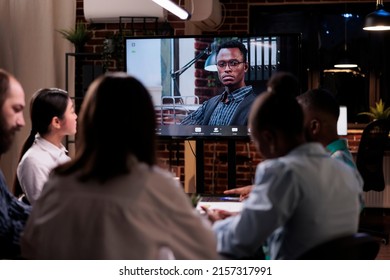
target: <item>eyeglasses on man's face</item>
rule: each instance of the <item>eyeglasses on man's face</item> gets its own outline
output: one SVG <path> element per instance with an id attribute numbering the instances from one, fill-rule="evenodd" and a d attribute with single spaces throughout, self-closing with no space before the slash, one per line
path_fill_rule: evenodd
<path id="1" fill-rule="evenodd" d="M 217 67 L 222 68 L 226 68 L 226 66 L 229 66 L 230 69 L 238 68 L 237 67 L 241 64 L 246 62 L 241 62 L 237 60 L 230 60 L 228 61 L 218 61 L 217 63 Z"/>

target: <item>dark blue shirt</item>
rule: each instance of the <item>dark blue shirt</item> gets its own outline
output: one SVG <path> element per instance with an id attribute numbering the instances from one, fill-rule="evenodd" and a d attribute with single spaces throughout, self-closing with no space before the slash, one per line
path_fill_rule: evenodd
<path id="1" fill-rule="evenodd" d="M 9 259 L 16 258 L 20 257 L 20 237 L 23 230 L 28 217 L 31 211 L 31 206 L 27 205 L 22 202 L 18 201 L 8 190 L 6 182 L 2 172 L 0 170 L 0 258 L 5 258 Z"/>

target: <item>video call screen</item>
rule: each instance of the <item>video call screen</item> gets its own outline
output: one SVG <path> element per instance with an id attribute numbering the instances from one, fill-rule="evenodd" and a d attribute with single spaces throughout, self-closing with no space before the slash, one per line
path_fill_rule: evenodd
<path id="1" fill-rule="evenodd" d="M 246 47 L 248 51 L 248 61 L 249 67 L 245 77 L 246 84 L 251 85 L 257 95 L 266 90 L 266 84 L 271 75 L 277 71 L 288 71 L 298 75 L 300 64 L 300 34 L 283 34 L 279 35 L 230 37 L 200 36 L 161 37 L 129 37 L 125 39 L 125 56 L 127 73 L 139 79 L 150 92 L 156 110 L 157 134 L 162 137 L 205 138 L 221 137 L 244 138 L 249 136 L 250 132 L 246 126 L 238 125 L 186 125 L 181 123 L 187 116 L 198 109 L 208 99 L 223 92 L 224 88 L 219 80 L 215 60 L 215 51 L 219 44 L 233 39 L 241 41 Z"/>

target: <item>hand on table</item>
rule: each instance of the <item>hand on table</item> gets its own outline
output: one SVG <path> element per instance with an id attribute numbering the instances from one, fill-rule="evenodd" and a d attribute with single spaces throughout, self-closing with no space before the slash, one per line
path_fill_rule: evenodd
<path id="1" fill-rule="evenodd" d="M 201 205 L 202 210 L 204 210 L 209 220 L 213 223 L 216 221 L 221 220 L 226 218 L 237 214 L 236 212 L 232 212 L 220 209 L 209 209 L 208 207 L 202 206 Z"/>
<path id="2" fill-rule="evenodd" d="M 253 185 L 248 185 L 243 187 L 232 189 L 224 191 L 224 194 L 236 194 L 240 195 L 240 201 L 242 201 L 249 197 L 249 193 L 250 193 L 253 187 Z"/>

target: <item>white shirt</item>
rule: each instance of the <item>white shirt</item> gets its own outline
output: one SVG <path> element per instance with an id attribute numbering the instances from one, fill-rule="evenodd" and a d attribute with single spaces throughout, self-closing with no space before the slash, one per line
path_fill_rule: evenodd
<path id="1" fill-rule="evenodd" d="M 63 146 L 60 148 L 41 137 L 38 134 L 32 146 L 26 151 L 17 167 L 17 176 L 21 186 L 29 201 L 33 205 L 40 195 L 44 184 L 47 180 L 50 172 L 57 166 L 70 160 L 70 157 L 66 155 L 67 149 Z"/>
<path id="2" fill-rule="evenodd" d="M 266 242 L 269 248 L 270 259 L 295 259 L 307 250 L 323 242 L 332 238 L 357 232 L 360 210 L 359 195 L 362 191 L 363 182 L 358 172 L 337 159 L 332 159 L 319 143 L 307 143 L 295 149 L 285 156 L 275 159 L 267 160 L 259 164 L 256 171 L 256 183 L 248 199 L 244 202 L 242 211 L 239 215 L 216 222 L 213 227 L 218 241 L 218 252 L 239 257 L 250 256 Z"/>
<path id="3" fill-rule="evenodd" d="M 78 181 L 77 174 L 66 176 L 51 175 L 43 190 L 41 197 L 36 201 L 24 232 L 22 244 L 22 253 L 25 258 L 31 259 L 135 259 L 146 260 L 159 258 L 159 252 L 161 248 L 167 248 L 171 250 L 175 259 L 217 259 L 215 239 L 209 223 L 205 223 L 191 204 L 189 199 L 178 182 L 172 177 L 170 173 L 157 167 L 152 168 L 144 164 L 137 163 L 132 169 L 131 174 L 121 176 L 101 184 L 94 181 L 82 182 Z"/>

